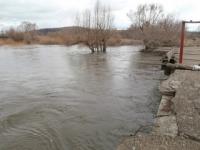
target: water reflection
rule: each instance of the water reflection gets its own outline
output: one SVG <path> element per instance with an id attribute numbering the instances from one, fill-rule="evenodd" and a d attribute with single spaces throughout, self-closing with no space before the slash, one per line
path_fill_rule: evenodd
<path id="1" fill-rule="evenodd" d="M 159 63 L 159 57 L 153 56 L 149 54 L 142 54 L 138 51 L 140 47 L 127 46 L 110 48 L 107 53 L 99 53 L 91 54 L 87 48 L 76 46 L 69 47 L 59 46 L 27 46 L 19 48 L 4 47 L 0 47 L 0 144 L 0 150 L 25 150 L 29 149 L 34 150 L 81 150 L 96 149 L 100 150 L 115 149 L 116 145 L 122 137 L 135 131 L 139 126 L 143 125 L 152 124 L 154 113 L 152 109 L 157 106 L 159 95 L 157 91 L 160 76 L 159 65 L 154 65 Z M 148 65 L 144 63 L 153 59 L 156 63 L 152 65 Z"/>

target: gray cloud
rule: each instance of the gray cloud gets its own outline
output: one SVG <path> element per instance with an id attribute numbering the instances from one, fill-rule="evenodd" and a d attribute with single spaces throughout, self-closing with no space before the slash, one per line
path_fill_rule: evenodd
<path id="1" fill-rule="evenodd" d="M 38 24 L 40 28 L 51 27 L 55 27 L 68 26 L 73 25 L 74 17 L 77 11 L 81 11 L 86 8 L 91 8 L 95 2 L 95 0 L 39 0 L 41 1 L 33 0 L 0 0 L 0 5 L 1 9 L 0 14 L 0 28 L 7 26 L 14 26 L 18 25 L 21 21 L 30 21 L 34 22 Z M 180 19 L 195 20 L 200 20 L 199 16 L 200 12 L 198 7 L 200 3 L 198 0 L 176 0 L 178 1 L 170 0 L 165 1 L 163 0 L 137 0 L 139 1 L 133 0 L 100 0 L 104 3 L 110 5 L 112 9 L 115 16 L 115 21 L 116 27 L 121 28 L 129 27 L 130 23 L 126 15 L 130 9 L 135 9 L 139 3 L 149 3 L 153 2 L 162 4 L 167 12 L 177 13 Z"/>

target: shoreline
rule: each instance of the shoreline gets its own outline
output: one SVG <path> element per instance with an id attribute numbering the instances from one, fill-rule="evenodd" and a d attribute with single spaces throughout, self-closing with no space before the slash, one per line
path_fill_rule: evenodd
<path id="1" fill-rule="evenodd" d="M 145 150 L 164 149 L 169 150 L 167 149 L 174 150 L 200 150 L 200 111 L 199 113 L 200 107 L 200 93 L 198 92 L 200 89 L 200 72 L 196 71 L 182 70 L 175 70 L 175 72 L 170 75 L 167 80 L 160 83 L 160 92 L 162 96 L 155 120 L 154 125 L 152 130 L 150 134 L 145 134 L 141 132 L 137 133 L 134 137 L 128 137 L 118 146 L 117 150 Z"/>
<path id="2" fill-rule="evenodd" d="M 36 45 L 34 44 L 43 45 L 63 45 L 68 46 L 79 45 L 83 44 L 84 45 L 83 43 L 74 41 L 73 42 L 69 41 L 58 41 L 56 38 L 54 39 L 44 41 L 40 40 L 33 41 L 30 43 L 28 43 L 24 41 L 17 41 L 10 39 L 6 39 L 8 38 L 4 39 L 0 38 L 0 46 L 7 45 L 11 46 L 22 45 Z M 143 45 L 143 42 L 141 40 L 127 39 L 121 39 L 118 41 L 108 41 L 107 47 L 112 46 L 122 46 L 131 45 L 129 46 L 134 45 L 132 46 L 139 45 Z"/>

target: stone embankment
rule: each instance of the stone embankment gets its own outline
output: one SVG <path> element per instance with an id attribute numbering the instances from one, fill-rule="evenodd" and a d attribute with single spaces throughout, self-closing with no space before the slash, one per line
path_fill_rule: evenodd
<path id="1" fill-rule="evenodd" d="M 169 78 L 161 83 L 160 87 L 160 91 L 162 95 L 162 97 L 158 111 L 157 116 L 155 119 L 155 124 L 151 133 L 152 134 L 145 134 L 139 133 L 135 136 L 125 140 L 118 146 L 118 150 L 200 150 L 200 71 L 180 70 L 175 70 L 175 72 L 169 76 Z"/>

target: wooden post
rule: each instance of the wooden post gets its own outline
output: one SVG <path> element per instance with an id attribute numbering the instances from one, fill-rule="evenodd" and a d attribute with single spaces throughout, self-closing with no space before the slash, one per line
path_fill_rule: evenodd
<path id="1" fill-rule="evenodd" d="M 182 27 L 181 34 L 180 47 L 179 61 L 180 64 L 184 63 L 183 62 L 183 52 L 184 44 L 185 30 L 185 21 L 182 21 Z"/>

